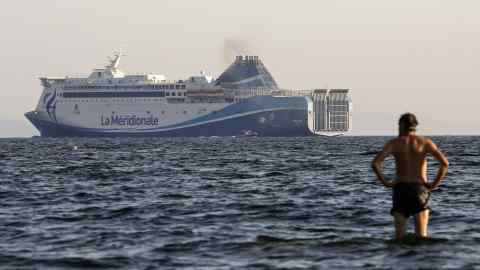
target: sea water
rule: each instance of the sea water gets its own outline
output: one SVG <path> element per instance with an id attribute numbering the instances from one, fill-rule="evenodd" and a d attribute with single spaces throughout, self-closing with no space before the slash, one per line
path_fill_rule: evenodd
<path id="1" fill-rule="evenodd" d="M 446 154 L 451 164 L 446 179 L 432 194 L 429 232 L 432 239 L 425 241 L 412 240 L 399 243 L 393 241 L 392 218 L 389 213 L 391 205 L 391 190 L 379 185 L 370 168 L 371 161 L 389 137 L 314 137 L 310 138 L 160 138 L 89 139 L 81 138 L 49 139 L 0 139 L 0 269 L 389 269 L 407 269 L 480 268 L 480 214 L 478 210 L 480 194 L 480 137 L 436 137 L 432 138 Z M 386 174 L 393 179 L 393 159 L 385 161 Z M 429 162 L 429 178 L 433 179 L 438 164 L 433 160 Z M 414 231 L 412 221 L 408 230 Z"/>

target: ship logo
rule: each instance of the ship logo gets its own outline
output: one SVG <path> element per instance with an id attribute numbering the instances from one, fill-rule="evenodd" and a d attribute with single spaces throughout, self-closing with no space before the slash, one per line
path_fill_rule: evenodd
<path id="1" fill-rule="evenodd" d="M 47 93 L 44 98 L 44 102 L 46 109 L 48 115 L 50 119 L 55 120 L 53 121 L 57 122 L 56 115 L 56 90 L 53 94 L 51 93 Z"/>

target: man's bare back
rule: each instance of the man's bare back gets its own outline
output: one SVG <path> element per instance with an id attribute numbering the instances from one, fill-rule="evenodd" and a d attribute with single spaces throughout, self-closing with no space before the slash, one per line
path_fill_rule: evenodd
<path id="1" fill-rule="evenodd" d="M 412 183 L 417 183 L 422 184 L 431 189 L 435 188 L 439 183 L 446 173 L 441 172 L 440 178 L 437 174 L 436 180 L 431 183 L 428 182 L 427 177 L 427 162 L 426 158 L 428 154 L 430 154 L 446 167 L 448 167 L 448 162 L 444 155 L 439 150 L 437 146 L 429 139 L 417 135 L 413 132 L 411 132 L 404 136 L 400 136 L 388 142 L 380 153 L 376 157 L 373 162 L 374 171 L 379 174 L 380 181 L 388 187 L 393 187 L 397 182 Z M 393 155 L 396 166 L 396 179 L 392 182 L 386 183 L 385 179 L 378 169 L 381 164 L 388 155 Z"/>
<path id="2" fill-rule="evenodd" d="M 427 237 L 427 229 L 429 213 L 428 201 L 430 197 L 430 191 L 439 185 L 441 181 L 445 176 L 449 165 L 446 158 L 432 141 L 415 134 L 416 128 L 418 123 L 416 117 L 412 114 L 409 113 L 402 115 L 399 121 L 399 136 L 386 144 L 381 152 L 379 152 L 372 162 L 372 169 L 381 183 L 385 186 L 394 189 L 392 200 L 393 200 L 393 206 L 391 212 L 394 218 L 397 239 L 402 239 L 405 233 L 408 216 L 415 215 L 416 226 L 415 231 L 418 236 L 423 237 Z M 381 169 L 382 163 L 389 154 L 394 156 L 396 167 L 396 179 L 388 181 L 382 173 Z M 430 183 L 427 178 L 427 162 L 426 157 L 430 154 L 440 163 L 440 167 L 434 180 Z"/>

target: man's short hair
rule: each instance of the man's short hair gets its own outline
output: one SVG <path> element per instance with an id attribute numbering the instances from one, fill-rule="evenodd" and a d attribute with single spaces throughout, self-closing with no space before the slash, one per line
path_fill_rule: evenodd
<path id="1" fill-rule="evenodd" d="M 401 116 L 399 120 L 399 125 L 403 124 L 406 129 L 407 130 L 411 131 L 415 131 L 418 124 L 418 121 L 416 117 L 413 113 L 406 113 L 402 115 Z"/>

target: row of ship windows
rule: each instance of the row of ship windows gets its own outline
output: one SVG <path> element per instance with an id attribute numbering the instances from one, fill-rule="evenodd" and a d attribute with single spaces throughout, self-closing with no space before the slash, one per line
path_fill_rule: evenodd
<path id="1" fill-rule="evenodd" d="M 164 100 L 160 98 L 118 98 L 114 99 L 92 98 L 85 99 L 79 98 L 74 99 L 61 99 L 56 102 L 59 103 L 90 103 L 97 102 L 108 103 L 141 102 L 156 102 Z M 193 99 L 188 101 L 190 103 L 232 103 L 235 101 L 232 99 Z M 186 102 L 185 98 L 172 98 L 167 101 L 170 103 L 184 103 Z M 235 102 L 243 102 L 239 100 Z"/>
<path id="2" fill-rule="evenodd" d="M 179 93 L 173 92 L 67 92 L 63 93 L 58 93 L 57 96 L 68 98 L 141 98 L 149 97 L 182 96 L 186 96 L 186 92 L 177 92 Z"/>
<path id="3" fill-rule="evenodd" d="M 173 89 L 180 90 L 184 90 L 186 89 L 186 85 L 170 84 L 167 84 L 163 85 L 127 85 L 129 86 L 123 85 L 93 85 L 71 86 L 65 86 L 64 89 L 66 90 L 87 89 L 156 89 L 175 90 Z"/>
<path id="4" fill-rule="evenodd" d="M 111 103 L 120 102 L 137 102 L 156 101 L 160 101 L 163 99 L 152 98 L 154 99 L 131 99 L 125 98 L 127 99 L 112 99 L 108 100 L 102 99 L 68 99 L 60 100 L 57 102 L 62 103 L 76 103 L 103 102 L 113 102 Z"/>

